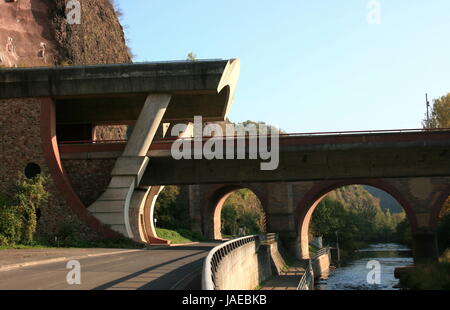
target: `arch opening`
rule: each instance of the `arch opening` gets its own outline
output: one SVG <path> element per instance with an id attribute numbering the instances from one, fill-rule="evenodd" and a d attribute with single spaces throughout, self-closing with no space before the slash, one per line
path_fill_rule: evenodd
<path id="1" fill-rule="evenodd" d="M 231 238 L 237 236 L 265 233 L 267 225 L 265 209 L 265 201 L 261 199 L 262 195 L 258 190 L 250 186 L 236 185 L 222 186 L 214 192 L 211 197 L 206 212 L 204 226 L 205 235 L 214 240 L 221 240 L 224 238 Z"/>
<path id="2" fill-rule="evenodd" d="M 438 214 L 437 225 L 437 239 L 439 255 L 441 256 L 441 260 L 445 261 L 450 262 L 450 195 L 448 195 L 444 203 L 442 204 Z"/>
<path id="3" fill-rule="evenodd" d="M 378 183 L 354 182 L 340 183 L 324 182 L 311 190 L 300 203 L 297 209 L 299 251 L 298 256 L 303 259 L 307 259 L 311 257 L 310 249 L 314 251 L 314 247 L 310 248 L 310 243 L 314 237 L 322 237 L 324 245 L 337 246 L 347 249 L 349 253 L 370 243 L 383 242 L 389 242 L 402 243 L 412 248 L 412 233 L 417 227 L 415 216 L 407 201 L 397 192 L 386 184 Z"/>
<path id="4" fill-rule="evenodd" d="M 199 233 L 191 231 L 192 221 L 190 214 L 188 200 L 186 196 L 185 187 L 175 186 L 165 186 L 160 188 L 159 193 L 154 197 L 152 208 L 147 208 L 148 212 L 146 216 L 148 220 L 146 226 L 151 228 L 151 235 L 159 240 L 167 240 L 176 243 L 184 243 L 194 241 L 199 241 L 203 240 L 203 236 Z"/>

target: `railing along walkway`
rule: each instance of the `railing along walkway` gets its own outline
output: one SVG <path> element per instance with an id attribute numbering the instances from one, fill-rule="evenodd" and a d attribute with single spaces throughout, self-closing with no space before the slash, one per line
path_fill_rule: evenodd
<path id="1" fill-rule="evenodd" d="M 261 290 L 297 290 L 298 285 L 304 274 L 308 264 L 308 260 L 298 261 L 294 266 L 289 267 L 288 270 L 282 272 L 282 274 L 273 277 L 264 284 Z"/>

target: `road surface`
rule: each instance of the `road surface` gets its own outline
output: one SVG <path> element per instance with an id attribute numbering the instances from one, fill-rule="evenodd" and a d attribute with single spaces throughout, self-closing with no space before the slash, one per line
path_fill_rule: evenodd
<path id="1" fill-rule="evenodd" d="M 71 269 L 66 268 L 69 260 L 55 263 L 25 267 L 7 271 L 0 271 L 0 290 L 127 290 L 162 290 L 185 289 L 200 289 L 200 274 L 203 261 L 207 254 L 217 243 L 201 243 L 192 245 L 173 247 L 160 247 L 146 250 L 96 257 L 91 257 L 79 259 L 81 270 L 81 284 L 68 285 L 66 278 Z"/>

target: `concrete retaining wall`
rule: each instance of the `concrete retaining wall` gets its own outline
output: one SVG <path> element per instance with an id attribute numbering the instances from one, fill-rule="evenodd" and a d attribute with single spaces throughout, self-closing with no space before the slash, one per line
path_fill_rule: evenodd
<path id="1" fill-rule="evenodd" d="M 253 242 L 251 242 L 232 251 L 221 260 L 216 275 L 216 290 L 253 290 L 262 282 L 272 275 L 271 260 L 271 253 L 269 245 L 259 245 Z"/>
<path id="2" fill-rule="evenodd" d="M 312 261 L 312 265 L 314 273 L 314 278 L 318 278 L 322 275 L 328 273 L 330 268 L 330 256 L 329 254 L 325 254 L 318 257 Z"/>

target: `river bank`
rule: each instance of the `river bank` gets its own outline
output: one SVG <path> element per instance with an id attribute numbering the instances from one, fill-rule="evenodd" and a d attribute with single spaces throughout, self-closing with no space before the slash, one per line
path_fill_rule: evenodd
<path id="1" fill-rule="evenodd" d="M 413 264 L 412 251 L 403 245 L 391 243 L 382 243 L 380 244 L 373 244 L 366 248 L 356 251 L 354 258 L 341 265 L 339 268 L 332 270 L 327 274 L 323 274 L 321 279 L 316 282 L 316 290 L 393 290 L 398 289 L 398 281 L 394 275 L 394 270 L 399 267 L 410 266 Z M 373 269 L 373 262 L 379 262 L 380 271 L 380 282 L 372 285 L 368 281 L 368 275 Z"/>

